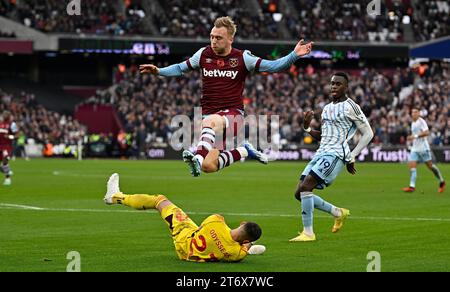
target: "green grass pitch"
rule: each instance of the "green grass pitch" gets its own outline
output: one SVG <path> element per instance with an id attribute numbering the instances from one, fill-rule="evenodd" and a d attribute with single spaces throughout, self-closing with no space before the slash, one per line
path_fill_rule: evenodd
<path id="1" fill-rule="evenodd" d="M 381 255 L 381 271 L 450 271 L 450 189 L 441 195 L 437 193 L 438 182 L 423 164 L 418 169 L 417 191 L 407 195 L 400 190 L 409 183 L 409 172 L 405 164 L 357 164 L 358 175 L 351 176 L 344 170 L 332 186 L 316 193 L 337 206 L 349 208 L 352 214 L 338 234 L 331 234 L 332 217 L 316 209 L 314 222 L 317 241 L 312 243 L 288 243 L 289 239 L 295 236 L 301 227 L 300 204 L 292 197 L 299 175 L 306 163 L 272 163 L 266 166 L 255 163 L 239 163 L 219 173 L 193 178 L 182 161 L 58 160 L 35 159 L 28 162 L 21 160 L 10 162 L 14 173 L 12 187 L 0 186 L 0 271 L 65 271 L 69 261 L 66 257 L 71 250 L 81 254 L 81 271 L 168 271 L 187 272 L 216 271 L 220 272 L 337 271 L 366 271 L 369 261 L 366 257 L 371 250 Z M 162 193 L 187 212 L 198 224 L 211 213 L 223 214 L 229 226 L 234 227 L 244 220 L 258 221 L 264 231 L 259 242 L 267 247 L 266 254 L 259 256 L 250 256 L 240 263 L 189 263 L 178 260 L 165 224 L 156 212 L 139 212 L 123 206 L 105 206 L 102 200 L 109 175 L 117 171 L 121 176 L 121 189 L 126 193 Z M 442 174 L 450 179 L 450 164 L 439 164 Z"/>

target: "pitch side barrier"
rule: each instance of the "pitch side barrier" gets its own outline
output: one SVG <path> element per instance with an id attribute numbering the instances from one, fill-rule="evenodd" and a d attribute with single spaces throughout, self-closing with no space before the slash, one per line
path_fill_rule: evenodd
<path id="1" fill-rule="evenodd" d="M 360 162 L 391 162 L 395 163 L 402 162 L 407 162 L 409 158 L 409 151 L 406 147 L 398 146 L 381 147 L 376 146 L 364 149 L 356 159 Z M 277 152 L 268 152 L 271 158 L 278 161 L 307 161 L 311 160 L 317 150 L 317 146 L 304 146 L 297 149 L 284 149 Z M 182 151 L 177 151 L 168 145 L 163 147 L 151 147 L 146 150 L 145 155 L 145 159 L 172 160 L 177 160 L 181 159 Z M 115 153 L 108 153 L 106 145 L 97 145 L 102 143 L 96 143 L 95 147 L 89 147 L 89 145 L 83 145 L 83 158 L 107 158 L 124 157 Z M 433 147 L 432 151 L 433 161 L 441 163 L 450 163 L 450 145 L 443 147 Z M 43 145 L 38 144 L 34 145 L 28 145 L 25 147 L 29 157 L 42 157 Z M 65 156 L 63 152 L 64 147 L 55 147 L 54 157 L 73 157 L 73 155 Z M 126 156 L 133 156 L 129 151 Z M 195 147 L 189 150 L 195 151 Z M 73 145 L 74 150 L 77 145 Z M 60 148 L 60 151 L 56 151 Z"/>
<path id="2" fill-rule="evenodd" d="M 363 162 L 391 162 L 395 163 L 402 162 L 407 162 L 409 158 L 409 150 L 405 147 L 394 146 L 390 147 L 378 147 L 365 148 L 357 158 L 358 161 Z M 318 147 L 303 147 L 295 150 L 281 150 L 277 152 L 269 152 L 270 156 L 278 161 L 310 161 Z M 176 160 L 181 159 L 181 151 L 176 151 L 169 147 L 156 147 L 148 149 L 147 154 L 147 159 L 166 159 L 170 160 L 174 159 Z M 450 163 L 450 146 L 446 147 L 436 147 L 432 148 L 433 158 L 436 162 L 445 163 Z"/>

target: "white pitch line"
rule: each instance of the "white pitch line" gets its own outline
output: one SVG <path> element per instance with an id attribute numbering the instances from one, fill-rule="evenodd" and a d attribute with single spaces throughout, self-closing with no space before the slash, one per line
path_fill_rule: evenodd
<path id="1" fill-rule="evenodd" d="M 17 209 L 34 210 L 45 210 L 42 208 L 32 206 L 22 205 L 12 204 L 0 203 L 0 206 L 3 206 L 8 208 L 9 209 Z"/>
<path id="2" fill-rule="evenodd" d="M 24 205 L 8 204 L 0 203 L 0 209 L 7 209 L 24 210 L 45 211 L 53 211 L 74 212 L 87 212 L 108 213 L 135 213 L 138 211 L 132 210 L 117 210 L 95 209 L 89 209 L 67 208 L 46 208 L 36 207 Z"/>
<path id="3" fill-rule="evenodd" d="M 143 212 L 135 210 L 93 209 L 65 208 L 44 208 L 32 206 L 12 204 L 0 203 L 0 209 L 9 209 L 35 211 L 79 212 L 104 213 L 143 213 Z M 374 217 L 370 216 L 366 217 L 362 216 L 350 216 L 350 219 L 363 220 L 367 220 L 402 221 L 427 221 L 446 222 L 450 222 L 450 218 L 428 218 L 396 217 Z M 300 217 L 300 215 L 294 214 L 285 214 L 263 213 L 236 213 L 220 212 L 221 215 L 228 216 L 237 216 L 260 217 L 280 217 L 295 218 Z M 187 211 L 186 213 L 190 215 L 211 215 L 211 212 L 191 212 Z M 330 216 L 323 216 L 319 215 L 315 218 L 330 218 Z M 157 213 L 157 211 L 153 210 L 146 210 L 146 212 Z"/>

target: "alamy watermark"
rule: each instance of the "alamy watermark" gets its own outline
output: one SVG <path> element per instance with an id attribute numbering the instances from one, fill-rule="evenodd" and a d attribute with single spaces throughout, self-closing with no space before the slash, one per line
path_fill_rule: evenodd
<path id="1" fill-rule="evenodd" d="M 247 141 L 256 147 L 264 150 L 269 149 L 273 151 L 278 151 L 280 147 L 280 135 L 279 133 L 280 123 L 278 115 L 248 115 L 244 117 L 241 115 L 224 115 L 227 127 L 224 130 L 225 136 L 220 133 L 216 133 L 215 148 L 219 150 L 229 150 L 242 145 Z M 171 120 L 171 128 L 176 130 L 174 130 L 169 142 L 171 147 L 175 150 L 188 149 L 197 144 L 200 138 L 202 129 L 202 122 L 203 118 L 201 108 L 195 106 L 193 121 L 189 116 L 183 115 L 176 115 Z"/>
<path id="2" fill-rule="evenodd" d="M 71 0 L 67 6 L 66 11 L 69 16 L 77 15 L 77 16 L 81 15 L 81 0 Z"/>
<path id="3" fill-rule="evenodd" d="M 373 17 L 377 16 L 381 16 L 381 0 L 373 0 L 367 5 L 366 10 L 369 16 L 373 16 Z"/>
<path id="4" fill-rule="evenodd" d="M 67 265 L 66 270 L 68 272 L 80 272 L 81 270 L 81 257 L 79 252 L 77 251 L 71 251 L 67 253 L 66 258 L 67 260 L 71 260 L 70 261 Z"/>
<path id="5" fill-rule="evenodd" d="M 381 272 L 381 256 L 379 252 L 375 251 L 370 251 L 369 253 L 368 251 L 367 257 L 366 257 L 369 262 L 366 270 L 368 272 Z"/>

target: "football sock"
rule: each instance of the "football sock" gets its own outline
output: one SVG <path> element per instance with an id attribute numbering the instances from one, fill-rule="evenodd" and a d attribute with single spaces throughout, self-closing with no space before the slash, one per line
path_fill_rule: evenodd
<path id="1" fill-rule="evenodd" d="M 215 133 L 213 129 L 209 127 L 203 127 L 202 130 L 199 143 L 198 142 L 196 154 L 195 156 L 199 162 L 200 166 L 202 166 L 203 162 L 207 155 L 210 150 L 214 148 L 215 140 Z"/>
<path id="2" fill-rule="evenodd" d="M 153 195 L 139 194 L 131 195 L 117 194 L 113 196 L 113 203 L 126 205 L 133 208 L 138 210 L 155 209 L 159 203 L 168 199 L 162 195 Z"/>
<path id="3" fill-rule="evenodd" d="M 7 165 L 2 165 L 2 170 L 8 179 L 10 170 L 9 164 L 5 164 Z"/>
<path id="4" fill-rule="evenodd" d="M 121 204 L 132 207 L 135 209 L 139 210 L 156 209 L 160 203 L 168 199 L 163 195 L 149 195 L 145 194 L 125 195 L 120 193 L 113 196 L 113 203 Z M 164 220 L 168 226 L 170 230 L 173 230 L 173 214 L 176 214 L 177 216 L 181 216 L 185 213 L 174 204 L 170 204 L 161 209 L 160 215 Z M 173 209 L 179 209 L 179 213 Z"/>
<path id="5" fill-rule="evenodd" d="M 204 127 L 202 130 L 200 140 L 197 146 L 197 150 L 204 150 L 206 151 L 206 155 L 214 146 L 215 142 L 215 133 L 213 129 L 209 127 Z"/>
<path id="6" fill-rule="evenodd" d="M 417 172 L 416 168 L 412 168 L 411 170 L 410 168 L 410 187 L 415 188 L 416 180 L 417 176 Z"/>
<path id="7" fill-rule="evenodd" d="M 230 151 L 222 151 L 219 156 L 219 170 L 229 166 L 235 162 L 239 162 L 241 158 L 244 158 L 248 156 L 247 150 L 243 147 L 239 147 L 236 149 L 234 149 Z"/>
<path id="8" fill-rule="evenodd" d="M 342 212 L 340 208 L 333 206 L 332 207 L 331 213 L 334 217 L 338 217 L 342 216 Z"/>
<path id="9" fill-rule="evenodd" d="M 200 167 L 202 166 L 203 162 L 207 155 L 209 151 L 201 150 L 197 150 L 196 155 L 195 153 L 195 158 L 198 160 Z"/>
<path id="10" fill-rule="evenodd" d="M 301 192 L 301 201 L 302 215 L 302 219 L 304 230 L 304 232 L 308 235 L 312 235 L 313 233 L 313 222 L 314 202 L 314 198 L 312 193 L 310 192 Z"/>
<path id="11" fill-rule="evenodd" d="M 338 217 L 341 216 L 341 212 L 340 208 L 338 208 L 324 200 L 320 197 L 316 195 L 313 194 L 314 202 L 314 207 L 317 209 L 321 210 L 334 216 L 334 217 Z"/>
<path id="12" fill-rule="evenodd" d="M 431 169 L 436 178 L 442 183 L 444 180 L 440 171 L 436 165 L 434 164 L 433 164 Z"/>

